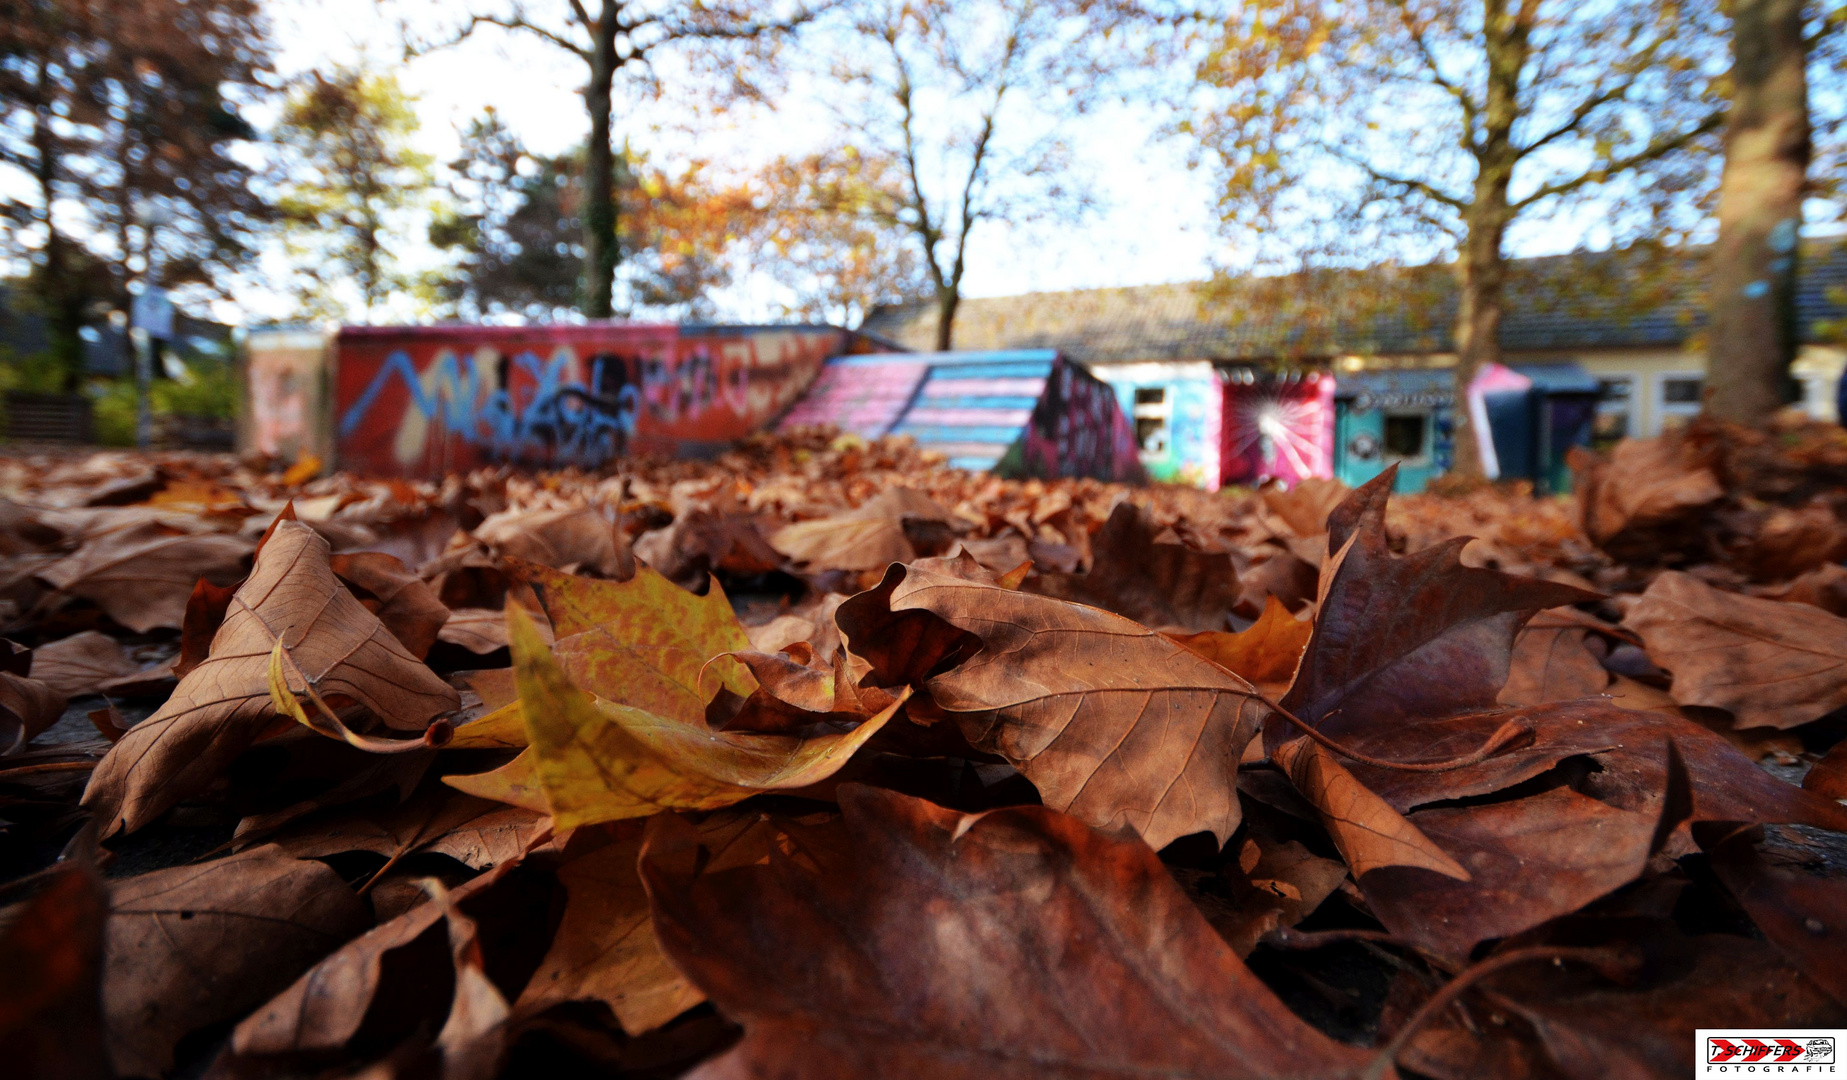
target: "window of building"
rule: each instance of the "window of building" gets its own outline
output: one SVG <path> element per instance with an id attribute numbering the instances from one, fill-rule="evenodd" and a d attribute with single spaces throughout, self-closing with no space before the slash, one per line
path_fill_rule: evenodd
<path id="1" fill-rule="evenodd" d="M 1155 386 L 1134 387 L 1132 398 L 1133 419 L 1140 456 L 1146 461 L 1156 461 L 1167 456 L 1169 451 L 1172 408 L 1167 387 Z"/>
<path id="2" fill-rule="evenodd" d="M 1664 374 L 1658 377 L 1656 403 L 1660 430 L 1666 430 L 1680 426 L 1699 414 L 1702 406 L 1704 383 L 1702 374 L 1694 372 Z"/>
<path id="3" fill-rule="evenodd" d="M 1423 414 L 1387 414 L 1384 419 L 1383 444 L 1387 457 L 1406 458 L 1418 458 L 1424 456 L 1429 417 Z"/>
<path id="4" fill-rule="evenodd" d="M 1633 411 L 1636 377 L 1631 375 L 1617 375 L 1598 378 L 1600 394 L 1592 434 L 1593 444 L 1601 449 L 1633 434 L 1636 426 Z"/>
<path id="5" fill-rule="evenodd" d="M 1168 444 L 1168 431 L 1166 418 L 1158 417 L 1139 417 L 1135 419 L 1136 437 L 1142 455 L 1149 457 L 1159 457 L 1167 454 Z"/>

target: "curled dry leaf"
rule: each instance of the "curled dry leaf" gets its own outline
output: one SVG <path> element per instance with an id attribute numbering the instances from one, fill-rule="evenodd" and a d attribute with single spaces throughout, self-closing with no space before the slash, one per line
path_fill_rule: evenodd
<path id="1" fill-rule="evenodd" d="M 164 1074 L 173 1064 L 173 1048 L 182 1036 L 202 1027 L 242 1015 L 370 923 L 367 907 L 327 865 L 279 855 L 274 849 L 259 848 L 211 862 L 150 872 L 112 885 L 103 998 L 110 1057 L 120 1074 L 153 1076 Z"/>
<path id="2" fill-rule="evenodd" d="M 500 556 L 520 559 L 568 572 L 586 568 L 606 577 L 623 577 L 634 572 L 634 558 L 615 526 L 594 507 L 533 511 L 508 510 L 492 515 L 473 531 L 475 538 L 491 546 Z"/>
<path id="3" fill-rule="evenodd" d="M 454 1001 L 431 1001 L 428 994 L 412 994 L 380 1002 L 380 992 L 387 984 L 391 961 L 401 958 L 415 962 L 412 951 L 435 926 L 462 920 L 466 924 L 449 929 L 450 940 L 468 944 L 475 927 L 459 907 L 496 886 L 520 861 L 511 859 L 449 891 L 438 891 L 435 897 L 347 942 L 238 1024 L 231 1035 L 230 1052 L 237 1063 L 273 1073 L 291 1059 L 324 1060 L 347 1049 L 371 1015 L 380 1014 L 386 1026 L 409 1029 L 391 1033 L 401 1039 L 421 1029 L 425 1039 L 449 1014 Z M 451 948 L 451 964 L 456 963 L 456 950 Z M 457 985 L 458 996 L 467 988 Z"/>
<path id="4" fill-rule="evenodd" d="M 420 731 L 436 716 L 459 707 L 459 695 L 406 650 L 333 576 L 326 542 L 299 522 L 281 521 L 260 553 L 249 579 L 239 588 L 230 612 L 214 638 L 209 658 L 184 678 L 164 706 L 117 741 L 93 775 L 82 801 L 107 823 L 105 833 L 136 830 L 181 799 L 207 785 L 273 722 L 268 663 L 278 639 L 330 704 L 359 703 L 393 729 Z"/>
<path id="5" fill-rule="evenodd" d="M 1230 554 L 1199 552 L 1178 543 L 1156 542 L 1161 530 L 1149 516 L 1127 501 L 1116 504 L 1102 530 L 1092 538 L 1093 564 L 1088 574 L 1046 572 L 1024 583 L 1029 591 L 1108 610 L 1150 627 L 1194 632 L 1226 630 L 1240 594 L 1238 574 Z"/>
<path id="6" fill-rule="evenodd" d="M 239 536 L 210 533 L 179 533 L 152 521 L 96 536 L 69 556 L 38 571 L 38 576 L 56 589 L 93 601 L 118 623 L 139 634 L 158 628 L 180 628 L 195 582 L 202 577 L 226 584 L 240 579 L 253 545 Z"/>
<path id="7" fill-rule="evenodd" d="M 359 552 L 331 556 L 330 566 L 336 576 L 358 595 L 363 603 L 412 655 L 421 658 L 426 655 L 451 614 L 429 587 L 396 557 L 382 552 Z"/>
<path id="8" fill-rule="evenodd" d="M 1732 713 L 1737 727 L 1793 727 L 1815 719 L 1847 703 L 1847 620 L 1804 604 L 1786 603 L 1722 592 L 1685 573 L 1670 571 L 1658 575 L 1624 621 L 1643 637 L 1650 659 L 1673 674 L 1672 694 L 1678 703 L 1724 709 Z"/>
<path id="9" fill-rule="evenodd" d="M 839 791 L 852 849 L 834 872 L 820 875 L 787 858 L 729 870 L 701 869 L 699 835 L 672 816 L 655 819 L 641 863 L 661 947 L 690 980 L 747 1029 L 741 1044 L 692 1073 L 697 1080 L 775 1074 L 795 1080 L 881 1075 L 895 1077 L 1334 1077 L 1358 1074 L 1368 1055 L 1335 1043 L 1297 1019 L 1233 954 L 1145 844 L 1100 832 L 1046 807 L 1021 807 L 968 816 L 888 791 L 849 785 Z"/>
<path id="10" fill-rule="evenodd" d="M 1499 695 L 1500 702 L 1513 705 L 1532 705 L 1590 697 L 1605 692 L 1612 677 L 1593 650 L 1592 628 L 1568 616 L 1556 617 L 1550 612 L 1542 612 L 1527 623 L 1515 640 L 1508 678 Z"/>
<path id="11" fill-rule="evenodd" d="M 109 681 L 138 673 L 141 668 L 112 637 L 95 631 L 85 631 L 72 636 L 43 644 L 33 650 L 31 675 L 67 697 L 96 693 Z"/>
<path id="12" fill-rule="evenodd" d="M 1847 741 L 1835 744 L 1821 760 L 1815 763 L 1803 777 L 1802 788 L 1824 798 L 1838 801 L 1847 800 Z"/>
<path id="13" fill-rule="evenodd" d="M 770 536 L 769 543 L 782 555 L 815 568 L 857 571 L 880 570 L 893 562 L 910 562 L 919 555 L 906 533 L 907 522 L 931 522 L 948 525 L 954 516 L 923 494 L 902 487 L 887 490 L 850 511 L 826 518 L 787 525 Z"/>
<path id="14" fill-rule="evenodd" d="M 1607 461 L 1577 451 L 1572 455 L 1581 527 L 1591 541 L 1618 558 L 1658 558 L 1663 551 L 1682 549 L 1699 530 L 1686 528 L 1699 511 L 1724 497 L 1724 488 L 1698 450 L 1674 433 L 1650 439 L 1620 441 Z"/>
<path id="15" fill-rule="evenodd" d="M 1383 517 L 1396 471 L 1390 470 L 1358 489 L 1329 516 L 1329 558 L 1323 565 L 1313 633 L 1283 706 L 1331 735 L 1414 717 L 1435 717 L 1492 705 L 1508 676 L 1512 642 L 1521 625 L 1538 610 L 1597 598 L 1577 588 L 1463 565 L 1460 555 L 1468 540 L 1460 537 L 1402 557 L 1390 554 Z M 1272 747 L 1285 736 L 1280 728 L 1265 740 Z"/>
<path id="16" fill-rule="evenodd" d="M 764 792 L 805 787 L 828 778 L 891 718 L 907 695 L 900 695 L 888 708 L 847 732 L 809 737 L 714 732 L 701 721 L 664 717 L 632 706 L 601 702 L 576 686 L 540 640 L 531 621 L 520 609 L 509 607 L 508 620 L 521 707 L 531 746 L 502 777 L 446 777 L 447 783 L 474 794 L 530 806 L 530 789 L 539 789 L 558 829 L 649 815 L 670 809 L 716 809 Z"/>
<path id="17" fill-rule="evenodd" d="M 0 1060 L 5 1060 L 8 1075 L 23 1080 L 105 1080 L 116 1075 L 109 1065 L 100 1009 L 104 927 L 108 911 L 107 893 L 92 868 L 81 861 L 69 861 L 53 869 L 34 897 L 0 913 L 0 1025 Z"/>
<path id="18" fill-rule="evenodd" d="M 1276 597 L 1266 596 L 1264 610 L 1257 622 L 1242 632 L 1210 631 L 1187 635 L 1170 635 L 1178 643 L 1240 676 L 1270 695 L 1279 696 L 1287 690 L 1312 631 L 1312 623 L 1294 617 Z"/>
<path id="19" fill-rule="evenodd" d="M 1211 831 L 1223 845 L 1240 822 L 1234 779 L 1238 762 L 1266 710 L 1249 683 L 1156 632 L 1109 612 L 1044 596 L 1018 592 L 922 564 L 890 568 L 880 586 L 841 605 L 839 621 L 853 651 L 872 638 L 916 637 L 926 658 L 962 648 L 959 638 L 973 637 L 980 651 L 922 683 L 938 706 L 951 713 L 972 746 L 1002 756 L 1038 788 L 1046 804 L 1101 827 L 1130 827 L 1157 849 L 1187 833 Z M 931 671 L 913 655 L 899 660 L 892 651 L 868 651 L 875 675 L 885 683 Z"/>
<path id="20" fill-rule="evenodd" d="M 58 721 L 67 705 L 66 696 L 45 682 L 0 670 L 0 756 L 17 752 L 33 739 Z"/>
<path id="21" fill-rule="evenodd" d="M 449 612 L 449 617 L 437 632 L 437 640 L 458 646 L 478 655 L 485 655 L 507 646 L 504 615 L 501 611 L 484 608 L 461 608 Z"/>
<path id="22" fill-rule="evenodd" d="M 1294 786 L 1314 807 L 1357 881 L 1371 871 L 1389 867 L 1414 867 L 1467 882 L 1471 874 L 1376 794 L 1367 789 L 1324 747 L 1306 738 L 1298 738 L 1277 749 L 1271 757 L 1290 779 Z"/>
<path id="23" fill-rule="evenodd" d="M 1408 820 L 1471 871 L 1465 885 L 1418 871 L 1392 867 L 1362 883 L 1372 911 L 1394 935 L 1457 962 L 1465 961 L 1479 941 L 1509 936 L 1575 910 L 1637 879 L 1645 869 L 1663 808 L 1658 805 L 1653 813 L 1625 810 L 1559 786 L 1536 795 L 1478 805 L 1434 808 L 1412 812 Z"/>

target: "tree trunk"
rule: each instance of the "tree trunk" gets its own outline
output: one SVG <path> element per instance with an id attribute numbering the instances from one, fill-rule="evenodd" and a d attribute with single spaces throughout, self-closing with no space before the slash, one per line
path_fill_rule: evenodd
<path id="1" fill-rule="evenodd" d="M 1709 282 L 1708 412 L 1738 423 L 1761 424 L 1792 398 L 1789 371 L 1797 346 L 1794 301 L 1801 207 L 1811 150 L 1808 112 L 1802 0 L 1733 0 L 1733 95 L 1726 128 L 1717 243 L 1712 251 Z"/>
<path id="2" fill-rule="evenodd" d="M 1504 233 L 1505 184 L 1500 187 L 1501 214 L 1484 213 L 1479 194 L 1474 215 L 1489 219 L 1472 221 L 1458 261 L 1459 306 L 1454 332 L 1458 361 L 1454 372 L 1453 443 L 1453 472 L 1471 478 L 1485 475 L 1467 395 L 1468 387 L 1483 367 L 1501 362 L 1499 332 L 1504 312 L 1505 262 L 1501 251 Z"/>
<path id="3" fill-rule="evenodd" d="M 612 85 L 616 66 L 615 41 L 620 3 L 616 0 L 603 0 L 599 17 L 591 28 L 593 39 L 590 76 L 584 92 L 590 123 L 584 174 L 582 222 L 584 242 L 582 313 L 588 318 L 607 319 L 613 315 L 613 278 L 619 255 L 618 250 L 612 139 Z"/>
<path id="4" fill-rule="evenodd" d="M 938 312 L 935 349 L 940 352 L 949 351 L 953 348 L 954 323 L 960 300 L 959 289 L 954 287 L 938 288 L 936 297 Z"/>
<path id="5" fill-rule="evenodd" d="M 40 190 L 46 234 L 42 274 L 37 293 L 46 318 L 50 350 L 60 377 L 60 389 L 67 394 L 80 390 L 85 367 L 81 334 L 84 302 L 66 241 L 56 226 L 53 212 L 56 199 L 59 155 L 56 136 L 51 126 L 51 90 L 46 56 L 38 56 L 37 95 L 32 140 L 36 159 L 34 173 Z"/>

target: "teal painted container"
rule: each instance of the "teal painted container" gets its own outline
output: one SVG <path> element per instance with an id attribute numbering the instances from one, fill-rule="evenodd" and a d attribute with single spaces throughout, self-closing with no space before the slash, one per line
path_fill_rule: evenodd
<path id="1" fill-rule="evenodd" d="M 1354 488 L 1376 477 L 1390 465 L 1399 465 L 1393 491 L 1404 493 L 1422 492 L 1430 481 L 1448 471 L 1453 461 L 1453 376 L 1449 370 L 1389 370 L 1340 375 L 1336 391 L 1335 476 Z"/>

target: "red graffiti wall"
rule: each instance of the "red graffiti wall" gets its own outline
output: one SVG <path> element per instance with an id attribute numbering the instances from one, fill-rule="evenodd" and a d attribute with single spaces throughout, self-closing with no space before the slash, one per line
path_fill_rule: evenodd
<path id="1" fill-rule="evenodd" d="M 363 473 L 431 477 L 488 464 L 511 463 L 533 467 L 600 466 L 623 454 L 703 455 L 765 426 L 797 400 L 831 355 L 870 349 L 858 335 L 823 326 L 753 327 L 606 324 L 585 326 L 344 328 L 336 341 L 333 423 L 338 466 Z"/>

